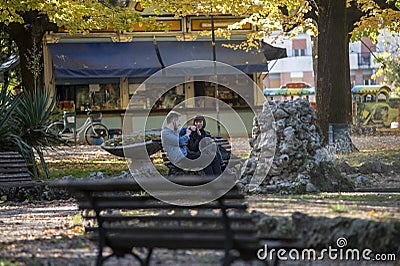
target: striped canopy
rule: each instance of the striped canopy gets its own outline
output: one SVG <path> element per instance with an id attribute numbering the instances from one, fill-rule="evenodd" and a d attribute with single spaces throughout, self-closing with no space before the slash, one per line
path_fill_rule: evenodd
<path id="1" fill-rule="evenodd" d="M 265 89 L 264 91 L 264 95 L 267 96 L 295 96 L 308 95 L 315 94 L 315 88 L 313 87 L 309 88 L 273 88 Z"/>
<path id="2" fill-rule="evenodd" d="M 377 95 L 381 93 L 388 95 L 391 90 L 388 86 L 383 85 L 357 85 L 359 86 L 354 86 L 352 89 L 352 94 L 361 94 L 359 95 L 370 94 Z"/>

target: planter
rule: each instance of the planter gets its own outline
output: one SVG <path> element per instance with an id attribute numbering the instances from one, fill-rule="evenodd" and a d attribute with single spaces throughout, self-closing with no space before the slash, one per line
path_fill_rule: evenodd
<path id="1" fill-rule="evenodd" d="M 139 143 L 132 144 L 121 146 L 108 146 L 104 144 L 101 145 L 101 148 L 114 155 L 120 157 L 128 157 L 132 158 L 134 154 L 139 154 L 140 152 L 143 148 L 143 146 L 146 146 L 147 152 L 149 156 L 161 150 L 162 148 L 161 144 L 161 140 L 150 140 L 150 141 Z M 125 152 L 129 155 L 130 156 L 125 156 Z"/>
<path id="2" fill-rule="evenodd" d="M 161 140 L 161 129 L 154 129 L 150 130 L 146 130 L 145 134 L 138 132 L 132 134 L 121 136 L 108 140 L 101 145 L 101 148 L 114 155 L 120 157 L 125 157 L 138 159 L 142 159 L 144 155 L 140 155 L 143 150 L 144 145 L 146 149 L 149 156 L 161 150 L 162 149 Z"/>

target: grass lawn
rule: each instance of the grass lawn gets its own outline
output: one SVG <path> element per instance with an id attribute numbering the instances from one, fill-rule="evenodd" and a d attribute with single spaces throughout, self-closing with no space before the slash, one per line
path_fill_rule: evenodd
<path id="1" fill-rule="evenodd" d="M 400 168 L 400 150 L 392 150 L 363 150 L 349 154 L 341 155 L 337 155 L 337 160 L 341 161 L 345 161 L 351 166 L 359 166 L 366 162 L 375 162 L 377 161 L 382 163 Z"/>
<path id="2" fill-rule="evenodd" d="M 83 156 L 70 157 L 62 159 L 50 159 L 46 160 L 49 170 L 49 180 L 59 179 L 65 176 L 73 176 L 76 178 L 82 178 L 89 177 L 93 173 L 102 172 L 105 177 L 110 177 L 119 176 L 124 171 L 129 171 L 128 165 L 124 159 L 109 155 L 111 156 L 103 156 L 102 158 L 94 159 L 86 159 L 81 157 Z M 160 158 L 155 157 L 154 160 L 156 169 L 162 174 L 166 174 L 168 170 L 166 166 L 159 164 Z"/>

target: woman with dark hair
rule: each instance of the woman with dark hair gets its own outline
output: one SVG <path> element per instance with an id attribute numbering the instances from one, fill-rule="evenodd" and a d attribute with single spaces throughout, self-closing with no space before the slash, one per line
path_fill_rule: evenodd
<path id="1" fill-rule="evenodd" d="M 187 146 L 187 152 L 188 150 L 187 157 L 190 159 L 195 159 L 201 156 L 200 146 L 200 141 L 205 138 L 211 138 L 211 133 L 205 130 L 206 122 L 205 118 L 201 115 L 197 115 L 194 119 L 193 123 L 196 129 L 190 136 Z M 204 170 L 206 175 L 211 175 L 218 176 L 222 173 L 221 168 L 222 158 L 217 146 L 216 153 L 213 160 Z"/>

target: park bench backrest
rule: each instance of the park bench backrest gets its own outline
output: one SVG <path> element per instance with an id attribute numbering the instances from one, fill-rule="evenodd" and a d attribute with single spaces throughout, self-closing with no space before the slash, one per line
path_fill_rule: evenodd
<path id="1" fill-rule="evenodd" d="M 120 256 L 131 253 L 133 247 L 181 249 L 220 249 L 226 252 L 226 260 L 229 260 L 228 255 L 233 250 L 240 252 L 240 257 L 249 256 L 248 249 L 253 250 L 259 245 L 257 234 L 252 217 L 247 211 L 247 205 L 243 196 L 235 186 L 222 196 L 208 203 L 194 206 L 178 206 L 163 202 L 144 192 L 142 188 L 134 181 L 122 181 L 114 180 L 91 183 L 79 182 L 72 182 L 64 185 L 74 192 L 79 203 L 79 208 L 84 211 L 83 217 L 87 220 L 91 220 L 86 227 L 86 232 L 94 232 L 93 236 L 100 244 L 100 250 L 105 246 L 111 247 L 115 255 Z M 181 185 L 196 185 L 206 183 L 207 177 L 198 178 L 192 176 L 173 179 Z M 172 198 L 181 197 L 190 197 L 190 193 L 184 192 L 169 194 L 172 191 L 159 191 L 164 192 Z"/>
<path id="2" fill-rule="evenodd" d="M 231 156 L 231 145 L 228 140 L 228 139 L 221 137 L 213 137 L 213 139 L 220 149 L 223 159 L 223 163 L 222 171 L 223 171 L 228 163 Z M 198 175 L 202 175 L 202 171 L 197 171 L 189 173 L 186 172 L 181 170 L 171 163 L 165 151 L 163 150 L 162 149 L 161 153 L 163 161 L 163 164 L 167 166 L 169 168 L 169 172 L 168 175 L 192 174 Z"/>
<path id="3" fill-rule="evenodd" d="M 25 160 L 21 154 L 17 152 L 0 152 L 0 182 L 4 184 L 7 183 L 14 183 L 32 181 Z"/>

